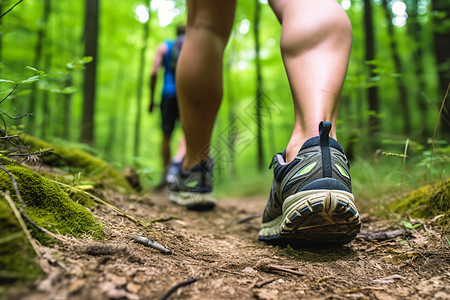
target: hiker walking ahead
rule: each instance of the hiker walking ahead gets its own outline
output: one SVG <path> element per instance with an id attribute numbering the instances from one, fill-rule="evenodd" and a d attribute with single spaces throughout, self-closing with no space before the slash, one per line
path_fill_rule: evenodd
<path id="1" fill-rule="evenodd" d="M 179 114 L 175 81 L 175 76 L 178 59 L 184 41 L 185 27 L 181 25 L 177 27 L 177 40 L 166 40 L 157 48 L 154 60 L 150 81 L 150 98 L 149 112 L 153 113 L 155 102 L 155 89 L 158 75 L 158 71 L 161 67 L 164 68 L 164 79 L 163 83 L 160 107 L 162 124 L 163 138 L 161 146 L 161 153 L 163 160 L 163 175 L 160 183 L 157 188 L 162 188 L 173 179 L 178 169 L 185 154 L 185 144 L 183 136 L 179 141 L 177 153 L 171 162 L 171 151 L 170 147 L 172 136 L 176 121 L 179 119 Z"/>

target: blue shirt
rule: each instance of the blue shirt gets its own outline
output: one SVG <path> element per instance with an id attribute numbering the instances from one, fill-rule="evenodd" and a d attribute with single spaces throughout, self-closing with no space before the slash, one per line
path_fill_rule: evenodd
<path id="1" fill-rule="evenodd" d="M 172 40 L 166 40 L 165 42 L 168 48 L 168 49 L 163 59 L 163 65 L 165 70 L 164 73 L 164 78 L 162 92 L 162 99 L 172 98 L 176 97 L 175 74 L 175 69 L 171 60 L 172 50 L 174 45 L 174 41 Z"/>

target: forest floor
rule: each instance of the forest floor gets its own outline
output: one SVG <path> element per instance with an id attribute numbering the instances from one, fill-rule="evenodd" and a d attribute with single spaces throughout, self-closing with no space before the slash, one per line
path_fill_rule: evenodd
<path id="1" fill-rule="evenodd" d="M 149 228 L 138 225 L 104 205 L 97 206 L 92 212 L 104 223 L 107 237 L 104 241 L 81 241 L 73 239 L 48 247 L 40 247 L 43 254 L 41 261 L 47 275 L 28 288 L 10 288 L 1 290 L 4 299 L 25 299 L 29 300 L 54 299 L 131 299 L 258 299 L 417 299 L 450 299 L 450 253 L 444 243 L 439 229 L 432 226 L 407 232 L 403 230 L 398 237 L 388 237 L 400 229 L 398 221 L 386 220 L 362 214 L 362 233 L 386 233 L 383 240 L 369 240 L 369 235 L 360 235 L 348 245 L 324 249 L 283 247 L 268 245 L 256 239 L 261 221 L 259 216 L 267 200 L 262 198 L 228 199 L 220 200 L 214 210 L 206 212 L 188 211 L 169 203 L 164 194 L 149 194 L 141 196 L 126 196 L 106 191 L 101 197 L 136 218 L 153 222 Z M 146 237 L 164 246 L 173 253 L 166 255 L 159 251 L 130 240 L 132 234 Z"/>

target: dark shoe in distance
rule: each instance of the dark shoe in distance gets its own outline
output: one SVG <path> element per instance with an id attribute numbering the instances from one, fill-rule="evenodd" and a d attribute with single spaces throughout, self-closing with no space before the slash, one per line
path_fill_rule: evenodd
<path id="1" fill-rule="evenodd" d="M 169 183 L 169 201 L 174 204 L 188 209 L 202 211 L 214 209 L 217 201 L 214 196 L 212 188 L 213 186 L 212 166 L 208 166 L 207 161 L 202 161 L 201 163 L 193 167 L 191 170 L 187 171 L 181 167 L 175 177 L 173 181 Z"/>

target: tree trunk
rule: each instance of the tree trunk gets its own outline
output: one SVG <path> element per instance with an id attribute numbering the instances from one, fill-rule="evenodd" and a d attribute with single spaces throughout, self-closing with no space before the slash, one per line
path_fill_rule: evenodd
<path id="1" fill-rule="evenodd" d="M 71 140 L 71 130 L 70 130 L 72 110 L 72 95 L 73 94 L 69 93 L 64 95 L 64 110 L 63 131 L 63 138 L 67 140 Z M 72 81 L 72 76 L 69 72 L 65 80 L 65 86 L 72 86 L 73 82 Z"/>
<path id="2" fill-rule="evenodd" d="M 42 23 L 39 27 L 37 31 L 37 39 L 34 52 L 35 56 L 33 62 L 33 67 L 39 69 L 43 67 L 42 62 L 43 45 L 47 43 L 45 42 L 46 36 L 47 25 L 49 17 L 51 10 L 51 0 L 44 0 L 44 5 L 42 15 Z M 38 97 L 37 96 L 38 92 L 36 83 L 31 86 L 31 91 L 29 101 L 29 112 L 33 113 L 33 116 L 29 118 L 29 132 L 32 133 L 36 131 L 35 124 L 36 126 L 36 118 L 38 117 L 37 106 Z M 46 116 L 44 111 L 41 111 L 42 116 L 41 117 L 44 122 L 49 116 Z M 42 128 L 41 134 L 45 132 L 46 128 Z M 42 101 L 46 101 L 46 99 L 41 99 Z"/>
<path id="3" fill-rule="evenodd" d="M 401 114 L 403 115 L 404 127 L 403 132 L 408 136 L 411 132 L 411 124 L 410 111 L 407 91 L 404 79 L 404 73 L 398 49 L 398 45 L 397 41 L 395 37 L 394 28 L 392 21 L 392 16 L 387 4 L 387 0 L 383 0 L 382 4 L 384 8 L 386 20 L 388 27 L 387 26 L 390 41 L 389 43 L 393 58 L 395 68 L 395 72 L 401 75 L 396 77 L 397 85 L 399 92 L 401 107 L 402 105 Z"/>
<path id="4" fill-rule="evenodd" d="M 262 109 L 263 91 L 263 87 L 260 57 L 260 44 L 259 37 L 260 17 L 261 3 L 260 5 L 259 0 L 255 0 L 255 7 L 254 28 L 255 50 L 256 76 L 256 85 L 257 83 L 256 92 L 256 111 L 257 133 L 257 165 L 259 170 L 262 170 L 264 165 L 263 141 L 262 132 L 262 115 L 261 111 Z"/>
<path id="5" fill-rule="evenodd" d="M 372 13 L 371 0 L 364 0 L 364 16 L 365 44 L 365 60 L 368 62 L 372 62 L 375 58 L 374 34 Z M 369 136 L 374 137 L 378 135 L 380 128 L 381 123 L 379 116 L 380 111 L 379 106 L 378 87 L 374 85 L 368 88 L 368 102 L 369 110 L 372 112 L 369 117 L 369 130 L 368 132 Z M 374 73 L 375 66 L 373 63 L 369 63 L 369 75 L 372 79 L 375 75 L 375 71 Z M 377 147 L 377 142 L 372 145 Z"/>
<path id="6" fill-rule="evenodd" d="M 415 76 L 417 81 L 416 89 L 413 90 L 414 94 L 414 100 L 418 105 L 420 112 L 421 120 L 422 120 L 428 120 L 428 116 L 429 106 L 424 96 L 425 86 L 424 76 L 423 51 L 423 45 L 425 45 L 422 34 L 423 30 L 421 25 L 418 20 L 417 3 L 412 1 L 408 8 L 408 25 L 407 30 L 409 34 L 413 37 L 413 40 L 417 42 L 418 46 L 412 53 L 412 59 L 415 63 L 413 64 Z M 426 142 L 426 139 L 430 136 L 429 133 L 428 122 L 424 121 L 421 121 L 419 125 L 420 131 L 420 135 L 422 142 Z"/>
<path id="7" fill-rule="evenodd" d="M 3 50 L 3 34 L 1 34 L 0 37 L 0 62 L 3 62 L 3 54 L 2 56 Z M 0 15 L 4 14 L 3 13 L 3 4 L 4 3 L 0 2 Z M 1 17 L 0 20 L 0 28 L 2 27 L 3 21 Z M 1 73 L 1 69 L 0 71 Z"/>
<path id="8" fill-rule="evenodd" d="M 95 107 L 96 85 L 97 59 L 99 22 L 99 0 L 86 0 L 85 5 L 85 23 L 84 31 L 85 43 L 84 56 L 90 56 L 93 58 L 92 62 L 86 65 L 84 73 L 83 94 L 83 107 L 82 124 L 81 141 L 90 145 L 94 145 L 94 115 Z"/>
<path id="9" fill-rule="evenodd" d="M 437 65 L 439 81 L 439 91 L 440 99 L 443 99 L 448 86 L 450 83 L 450 40 L 450 32 L 448 29 L 448 17 L 450 14 L 450 2 L 447 0 L 433 0 L 432 3 L 433 11 L 445 12 L 445 18 L 440 19 L 436 17 L 434 19 L 434 39 L 435 53 Z M 446 137 L 450 137 L 450 100 L 446 98 L 445 106 L 440 119 L 440 125 L 441 133 Z"/>
<path id="10" fill-rule="evenodd" d="M 43 118 L 40 128 L 41 126 L 42 132 L 42 137 L 45 141 L 46 140 L 52 130 L 50 120 L 52 119 L 51 116 L 51 94 L 48 90 L 44 90 L 43 92 L 42 103 L 42 108 Z M 49 70 L 52 62 L 52 55 L 51 51 L 47 51 L 47 52 L 44 59 L 44 68 L 45 70 Z M 50 48 L 50 40 L 47 40 L 46 43 L 47 47 Z"/>
<path id="11" fill-rule="evenodd" d="M 227 64 L 225 64 L 224 77 L 226 82 L 227 92 L 227 101 L 229 105 L 228 118 L 230 126 L 230 130 L 235 130 L 232 124 L 235 124 L 236 119 L 237 119 L 235 110 L 234 105 L 236 98 L 234 93 L 231 72 L 233 64 L 234 66 L 236 51 L 233 43 L 229 49 Z M 235 138 L 235 134 L 229 132 L 227 141 L 229 148 L 228 147 L 229 152 L 228 167 L 230 168 L 229 172 L 231 179 L 235 179 L 236 177 L 235 158 L 236 160 Z"/>
<path id="12" fill-rule="evenodd" d="M 139 156 L 140 138 L 141 127 L 142 111 L 142 93 L 144 86 L 144 74 L 146 63 L 146 53 L 149 34 L 150 28 L 150 19 L 144 24 L 142 42 L 143 43 L 140 56 L 140 60 L 138 74 L 137 99 L 136 110 L 137 108 L 136 115 L 135 129 L 134 150 L 134 156 L 137 157 Z M 150 12 L 150 7 L 151 1 L 149 1 L 148 6 Z"/>

